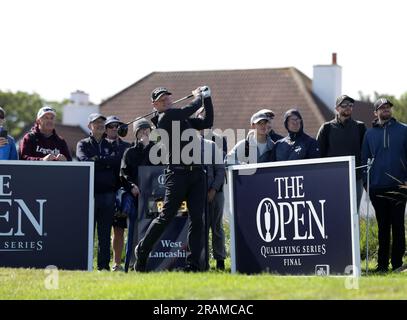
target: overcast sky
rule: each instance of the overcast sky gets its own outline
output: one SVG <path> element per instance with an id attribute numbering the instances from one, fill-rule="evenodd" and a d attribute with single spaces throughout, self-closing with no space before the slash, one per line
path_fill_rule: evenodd
<path id="1" fill-rule="evenodd" d="M 332 51 L 338 53 L 338 64 L 342 66 L 343 92 L 358 98 L 359 89 L 367 95 L 377 91 L 398 96 L 407 91 L 407 30 L 405 1 L 387 0 L 340 0 L 284 0 L 280 1 L 242 0 L 227 1 L 215 0 L 198 1 L 192 0 L 0 0 L 0 90 L 36 92 L 48 100 L 61 100 L 69 97 L 70 92 L 80 89 L 90 94 L 91 101 L 98 103 L 128 86 L 153 71 L 172 71 L 295 67 L 311 78 L 314 64 L 330 64 Z"/>

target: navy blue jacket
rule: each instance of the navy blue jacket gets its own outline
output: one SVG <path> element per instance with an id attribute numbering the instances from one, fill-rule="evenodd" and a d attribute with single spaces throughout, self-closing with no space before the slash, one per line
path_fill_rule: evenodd
<path id="1" fill-rule="evenodd" d="M 273 130 L 271 130 L 269 134 L 268 134 L 272 141 L 275 143 L 279 140 L 284 138 L 283 136 L 277 133 Z"/>
<path id="2" fill-rule="evenodd" d="M 287 111 L 284 115 L 284 125 L 288 132 L 288 136 L 284 138 L 277 141 L 271 155 L 271 161 L 278 161 L 295 160 L 316 158 L 320 157 L 319 143 L 308 135 L 304 133 L 304 128 L 301 114 L 298 110 L 293 108 Z M 298 132 L 293 132 L 289 130 L 288 121 L 291 116 L 295 116 L 301 120 L 300 128 Z"/>
<path id="3" fill-rule="evenodd" d="M 287 136 L 276 143 L 274 148 L 272 152 L 272 161 L 278 161 L 295 160 L 316 158 L 320 157 L 319 146 L 317 141 L 302 131 L 296 133 L 291 133 Z"/>
<path id="4" fill-rule="evenodd" d="M 383 189 L 395 187 L 401 184 L 398 180 L 404 183 L 407 179 L 407 126 L 392 118 L 382 126 L 376 120 L 373 124 L 373 127 L 367 130 L 363 143 L 362 152 L 362 164 L 365 165 L 368 158 L 374 158 L 373 164 L 370 173 L 370 189 Z M 363 180 L 366 184 L 366 173 Z"/>
<path id="5" fill-rule="evenodd" d="M 113 144 L 109 142 L 104 138 L 98 143 L 94 137 L 90 135 L 90 137 L 80 140 L 77 144 L 76 156 L 79 161 L 92 161 L 95 163 L 94 182 L 94 189 L 95 193 L 115 192 L 119 189 L 117 174 L 117 168 L 120 168 L 121 154 L 117 144 Z"/>

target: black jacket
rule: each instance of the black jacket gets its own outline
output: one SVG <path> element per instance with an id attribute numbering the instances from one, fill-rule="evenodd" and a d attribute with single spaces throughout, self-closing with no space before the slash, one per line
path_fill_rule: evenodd
<path id="1" fill-rule="evenodd" d="M 283 139 L 284 137 L 278 134 L 273 130 L 271 130 L 269 134 L 269 136 L 274 143 L 275 143 L 279 140 Z"/>
<path id="2" fill-rule="evenodd" d="M 116 144 L 113 144 L 109 142 L 104 138 L 98 143 L 94 137 L 92 136 L 81 140 L 77 144 L 77 148 L 76 155 L 79 161 L 92 161 L 95 163 L 94 182 L 94 189 L 95 193 L 115 192 L 119 188 L 117 176 L 117 169 L 120 165 L 121 155 Z"/>
<path id="3" fill-rule="evenodd" d="M 118 140 L 116 140 L 112 141 L 108 139 L 108 140 L 112 145 L 113 143 L 113 147 L 117 149 L 119 153 L 120 157 L 120 161 L 117 163 L 116 164 L 115 169 L 115 173 L 117 180 L 117 185 L 121 186 L 120 170 L 121 168 L 121 160 L 123 159 L 125 151 L 132 146 L 132 144 L 122 140 L 123 139 L 118 138 Z"/>
<path id="4" fill-rule="evenodd" d="M 149 153 L 154 144 L 155 143 L 151 142 L 144 148 L 143 143 L 139 143 L 132 147 L 127 149 L 124 154 L 121 163 L 120 174 L 121 184 L 129 193 L 132 187 L 132 184 L 138 185 L 138 170 L 139 166 L 148 165 L 152 165 L 151 161 L 150 163 Z"/>
<path id="5" fill-rule="evenodd" d="M 321 157 L 351 156 L 355 156 L 355 166 L 361 166 L 361 152 L 363 140 L 366 130 L 366 125 L 362 122 L 349 119 L 343 122 L 339 121 L 338 116 L 334 119 L 325 123 L 321 126 L 317 135 L 317 140 L 319 144 L 320 148 Z M 362 170 L 356 170 L 358 180 L 362 177 Z"/>
<path id="6" fill-rule="evenodd" d="M 213 107 L 211 97 L 206 98 L 204 99 L 205 115 L 205 119 L 197 118 L 188 118 L 191 116 L 201 107 L 202 101 L 201 97 L 197 97 L 188 105 L 182 108 L 171 108 L 159 114 L 157 119 L 153 120 L 153 123 L 156 122 L 158 128 L 166 131 L 168 135 L 168 141 L 163 140 L 165 150 L 169 150 L 169 164 L 179 164 L 177 160 L 173 159 L 174 152 L 182 154 L 182 149 L 191 141 L 185 141 L 181 140 L 182 135 L 185 130 L 190 129 L 202 130 L 213 126 Z M 173 124 L 179 122 L 179 135 L 173 134 Z M 180 146 L 180 150 L 172 150 L 172 146 Z M 196 140 L 200 145 L 200 139 Z M 173 139 L 177 139 L 177 141 L 173 141 Z M 182 163 L 182 159 L 180 159 L 180 163 Z"/>

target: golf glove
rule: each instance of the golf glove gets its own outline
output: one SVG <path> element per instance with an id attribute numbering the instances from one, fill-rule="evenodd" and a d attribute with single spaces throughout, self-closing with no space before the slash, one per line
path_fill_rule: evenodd
<path id="1" fill-rule="evenodd" d="M 199 88 L 199 89 L 203 98 L 207 98 L 211 96 L 211 91 L 209 87 L 207 86 L 202 86 L 200 87 Z"/>

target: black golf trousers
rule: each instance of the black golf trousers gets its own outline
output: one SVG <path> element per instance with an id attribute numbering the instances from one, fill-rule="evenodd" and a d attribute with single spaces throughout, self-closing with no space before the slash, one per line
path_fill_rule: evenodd
<path id="1" fill-rule="evenodd" d="M 152 249 L 161 236 L 167 226 L 176 215 L 183 200 L 187 200 L 189 215 L 188 237 L 187 241 L 188 247 L 186 260 L 187 266 L 197 270 L 201 269 L 200 257 L 204 248 L 204 214 L 206 197 L 207 197 L 205 182 L 205 174 L 201 166 L 176 166 L 166 170 L 165 185 L 166 189 L 163 209 L 159 216 L 152 221 L 143 238 L 138 245 L 138 251 L 142 258 L 147 258 Z"/>
<path id="2" fill-rule="evenodd" d="M 383 190 L 379 190 L 371 191 L 371 199 L 375 212 L 378 225 L 379 250 L 378 251 L 378 268 L 386 270 L 388 268 L 390 247 L 390 239 L 392 239 L 391 252 L 391 262 L 393 270 L 394 270 L 402 266 L 402 261 L 405 251 L 405 228 L 404 219 L 406 200 L 404 196 L 400 195 L 395 195 L 389 192 L 393 191 L 400 192 L 399 190 L 393 189 L 387 189 Z"/>

